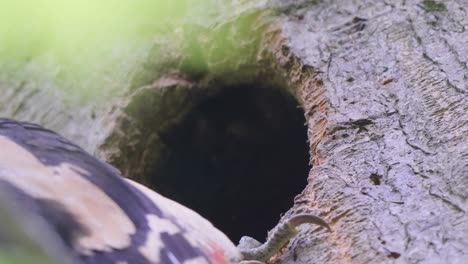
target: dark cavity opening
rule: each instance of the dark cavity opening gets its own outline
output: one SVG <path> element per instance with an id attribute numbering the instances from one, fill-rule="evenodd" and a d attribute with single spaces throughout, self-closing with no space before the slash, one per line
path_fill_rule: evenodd
<path id="1" fill-rule="evenodd" d="M 301 192 L 306 185 L 309 168 L 309 150 L 307 142 L 307 131 L 303 112 L 294 98 L 280 89 L 241 86 L 223 89 L 215 95 L 203 100 L 192 109 L 183 120 L 161 135 L 165 150 L 154 166 L 150 183 L 158 192 L 195 210 L 224 232 L 236 243 L 242 235 L 248 235 L 263 241 L 267 233 L 278 221 L 281 213 L 286 212 L 293 204 L 294 197 Z"/>

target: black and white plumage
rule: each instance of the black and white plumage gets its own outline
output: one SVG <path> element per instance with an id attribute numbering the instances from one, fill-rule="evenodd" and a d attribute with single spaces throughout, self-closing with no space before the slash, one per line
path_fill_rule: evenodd
<path id="1" fill-rule="evenodd" d="M 113 263 L 117 264 L 132 263 L 179 263 L 183 264 L 208 263 L 231 263 L 241 259 L 240 253 L 232 242 L 222 233 L 195 212 L 161 196 L 136 182 L 123 178 L 117 170 L 108 164 L 97 159 L 59 135 L 34 124 L 4 119 L 0 119 L 0 189 L 4 195 L 0 198 L 14 204 L 16 208 L 27 210 L 28 215 L 35 215 L 45 223 L 51 234 L 49 238 L 62 247 L 64 252 L 58 255 L 71 263 Z M 2 233 L 0 227 L 0 242 Z"/>

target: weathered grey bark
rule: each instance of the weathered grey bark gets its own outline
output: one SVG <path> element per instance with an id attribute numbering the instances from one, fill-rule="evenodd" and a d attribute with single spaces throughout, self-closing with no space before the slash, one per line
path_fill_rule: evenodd
<path id="1" fill-rule="evenodd" d="M 320 127 L 314 119 L 309 118 L 310 140 L 318 145 L 314 152 L 314 168 L 311 172 L 308 186 L 296 204 L 316 207 L 333 223 L 335 232 L 311 237 L 308 229 L 298 240 L 295 253 L 290 252 L 283 258 L 285 263 L 294 263 L 294 259 L 302 263 L 318 262 L 323 263 L 377 263 L 386 262 L 409 263 L 464 263 L 468 255 L 467 197 L 468 173 L 468 142 L 467 51 L 468 1 L 445 1 L 440 6 L 428 1 L 331 1 L 305 10 L 292 12 L 283 24 L 283 33 L 291 54 L 320 72 L 323 85 L 310 88 L 324 91 L 327 103 L 326 111 L 315 111 L 315 115 L 324 115 L 324 136 L 312 135 Z M 306 107 L 313 107 L 315 103 L 305 102 Z"/>
<path id="2" fill-rule="evenodd" d="M 330 222 L 334 231 L 330 233 L 305 227 L 283 256 L 277 258 L 282 263 L 463 263 L 468 257 L 468 71 L 468 1 L 447 0 L 441 4 L 431 1 L 361 1 L 335 0 L 331 1 L 290 1 L 237 3 L 225 10 L 236 11 L 218 19 L 215 27 L 204 21 L 192 34 L 181 36 L 185 43 L 199 47 L 199 56 L 206 70 L 200 79 L 186 74 L 192 58 L 181 57 L 180 53 L 158 52 L 164 45 L 156 45 L 148 54 L 145 67 L 130 76 L 119 94 L 81 103 L 48 85 L 56 76 L 47 74 L 43 81 L 28 79 L 27 75 L 3 77 L 1 81 L 0 114 L 8 116 L 38 122 L 63 134 L 116 165 L 126 174 L 144 181 L 146 163 L 157 158 L 158 151 L 146 151 L 146 145 L 156 149 L 165 147 L 158 143 L 160 132 L 184 115 L 194 102 L 193 98 L 227 84 L 233 84 L 241 80 L 282 86 L 297 98 L 305 112 L 313 167 L 309 176 L 309 183 L 287 215 L 303 211 L 315 211 Z M 248 29 L 240 26 L 239 21 L 248 21 Z M 223 32 L 223 41 L 211 37 Z M 231 50 L 219 53 L 227 44 Z M 153 54 L 169 54 L 164 58 Z M 247 56 L 228 56 L 241 53 Z M 267 5 L 274 10 L 265 11 Z"/>

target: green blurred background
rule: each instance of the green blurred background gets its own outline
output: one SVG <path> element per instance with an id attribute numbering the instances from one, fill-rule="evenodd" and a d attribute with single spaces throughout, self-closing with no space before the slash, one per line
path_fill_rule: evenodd
<path id="1" fill-rule="evenodd" d="M 55 86 L 70 92 L 78 92 L 83 95 L 94 96 L 101 91 L 118 89 L 125 85 L 133 71 L 147 59 L 149 50 L 157 36 L 173 34 L 183 23 L 187 24 L 192 16 L 200 20 L 216 13 L 219 5 L 213 0 L 63 0 L 0 0 L 0 81 L 25 79 L 32 80 L 53 80 Z M 47 74 L 54 76 L 43 76 Z"/>
<path id="2" fill-rule="evenodd" d="M 171 31 L 174 24 L 188 16 L 196 10 L 203 9 L 207 10 L 214 6 L 209 4 L 207 0 L 200 0 L 191 4 L 186 0 L 138 0 L 134 1 L 120 0 L 102 0 L 98 1 L 90 0 L 20 0 L 10 1 L 2 0 L 0 15 L 2 19 L 0 26 L 0 35 L 2 42 L 0 49 L 2 55 L 27 56 L 35 55 L 45 50 L 52 49 L 64 56 L 76 56 L 76 53 L 107 43 L 130 38 L 134 40 L 163 31 Z"/>

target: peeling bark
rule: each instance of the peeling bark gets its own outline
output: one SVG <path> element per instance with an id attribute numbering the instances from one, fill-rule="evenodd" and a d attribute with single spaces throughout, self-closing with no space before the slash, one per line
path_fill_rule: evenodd
<path id="1" fill-rule="evenodd" d="M 244 83 L 279 86 L 295 96 L 304 111 L 308 133 L 312 167 L 305 190 L 295 198 L 295 205 L 284 216 L 311 211 L 329 220 L 333 233 L 305 226 L 299 236 L 291 242 L 284 254 L 274 259 L 281 263 L 463 263 L 468 257 L 468 113 L 468 32 L 468 2 L 452 0 L 439 3 L 432 1 L 361 1 L 333 0 L 319 3 L 315 1 L 281 1 L 236 3 L 225 8 L 234 12 L 221 18 L 216 25 L 204 24 L 181 37 L 187 44 L 200 47 L 196 60 L 204 65 L 202 72 L 192 72 L 194 57 L 184 57 L 183 53 L 167 52 L 166 58 L 157 57 L 164 45 L 156 45 L 149 51 L 145 67 L 129 77 L 123 93 L 83 103 L 50 87 L 49 81 L 57 77 L 53 74 L 41 80 L 29 80 L 23 76 L 4 77 L 1 81 L 0 113 L 5 116 L 37 122 L 54 129 L 111 162 L 129 176 L 145 182 L 145 168 L 165 149 L 159 137 L 185 115 L 200 100 L 224 87 Z M 231 50 L 219 53 L 228 43 Z M 240 26 L 239 21 L 246 21 L 248 28 Z M 222 41 L 209 36 L 223 35 Z M 248 54 L 242 58 L 228 54 Z"/>

